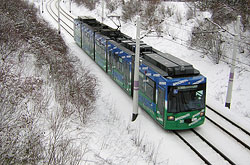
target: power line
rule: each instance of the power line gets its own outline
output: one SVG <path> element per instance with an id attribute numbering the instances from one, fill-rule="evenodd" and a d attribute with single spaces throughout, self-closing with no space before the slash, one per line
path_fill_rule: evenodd
<path id="1" fill-rule="evenodd" d="M 170 35 L 172 34 L 166 34 L 172 37 L 174 40 L 174 38 L 179 40 L 185 43 L 180 43 L 176 41 L 169 39 L 165 37 L 161 37 L 163 38 L 174 43 L 188 48 L 198 52 L 200 53 L 204 53 L 204 50 L 208 52 L 210 52 L 210 50 L 204 47 L 199 46 L 195 46 L 200 49 L 202 50 L 199 50 L 191 46 L 190 45 L 190 41 L 182 39 L 182 38 L 175 36 Z M 188 29 L 192 28 L 194 28 L 194 26 L 186 25 L 178 22 L 178 24 L 182 27 L 179 27 L 170 23 L 171 24 L 167 24 L 167 25 L 184 31 L 191 32 L 193 31 Z M 219 25 L 213 22 L 208 19 L 205 19 L 208 21 L 223 30 L 221 31 L 202 31 L 199 33 L 217 33 L 226 32 L 231 35 L 234 36 L 234 34 L 228 31 Z M 242 62 L 238 60 L 234 60 L 235 61 L 238 63 L 245 65 L 249 67 L 250 67 L 250 65 L 246 63 Z M 226 61 L 221 58 L 220 57 L 220 61 L 233 65 L 230 62 Z M 232 60 L 233 60 L 233 59 L 224 55 L 221 55 L 221 57 L 226 58 Z M 175 24 L 177 23 L 177 22 L 170 20 L 164 20 L 167 22 L 171 22 Z M 142 37 L 148 37 L 150 36 L 146 35 L 152 31 L 150 30 Z M 229 45 L 233 44 L 232 42 L 226 41 L 225 43 Z M 249 43 L 242 41 L 238 41 L 241 43 L 248 44 L 249 46 Z M 135 24 L 128 22 L 126 23 L 129 24 L 133 26 L 135 26 Z M 232 39 L 227 36 L 222 36 L 229 39 Z M 249 70 L 245 69 L 245 70 L 250 72 Z M 239 68 L 241 67 L 235 66 Z M 99 11 L 98 14 L 99 16 Z M 163 22 L 162 20 L 161 23 Z M 184 27 L 189 27 L 187 28 Z M 238 46 L 239 48 L 239 45 Z"/>
<path id="2" fill-rule="evenodd" d="M 183 46 L 188 48 L 192 48 L 191 49 L 201 53 L 205 53 L 201 50 L 198 50 L 191 46 L 190 46 L 188 42 L 189 42 L 189 41 L 181 39 L 182 38 L 174 37 L 171 38 L 175 38 L 186 43 L 187 44 L 182 44 L 172 40 L 165 37 L 162 37 L 165 39 L 175 43 Z M 250 65 L 246 63 L 240 61 L 236 59 L 235 60 L 231 58 L 224 55 L 222 55 L 220 56 L 228 59 L 233 60 L 241 64 L 243 64 L 249 67 L 250 67 Z M 199 46 L 195 46 L 198 47 L 200 49 L 207 50 L 205 51 L 210 51 L 210 50 L 204 47 Z M 232 63 L 229 62 L 223 61 L 230 64 Z M 221 57 L 220 60 L 222 60 Z"/>
<path id="3" fill-rule="evenodd" d="M 184 29 L 180 27 L 178 27 L 172 24 L 168 24 L 166 25 L 171 26 L 179 29 L 184 31 L 191 32 L 193 31 L 185 29 Z"/>
<path id="4" fill-rule="evenodd" d="M 179 25 L 191 28 L 195 27 L 193 26 L 187 25 L 182 23 L 171 20 L 164 20 L 170 22 L 171 22 L 175 24 L 177 24 L 178 22 Z"/>
<path id="5" fill-rule="evenodd" d="M 224 31 L 204 31 L 193 33 L 194 34 L 200 34 L 211 33 L 215 33 L 226 32 L 222 29 Z M 174 25 L 170 24 L 166 24 L 169 26 L 173 26 L 171 27 L 177 28 L 184 31 L 191 32 L 193 31 L 185 29 L 184 29 L 180 27 L 178 27 Z M 250 45 L 250 43 L 245 42 L 240 40 L 240 41 L 237 42 L 244 44 L 249 45 Z M 223 37 L 231 40 L 234 39 L 227 36 L 222 36 Z M 230 45 L 234 43 L 228 41 L 226 42 L 224 42 L 229 44 L 230 44 Z"/>

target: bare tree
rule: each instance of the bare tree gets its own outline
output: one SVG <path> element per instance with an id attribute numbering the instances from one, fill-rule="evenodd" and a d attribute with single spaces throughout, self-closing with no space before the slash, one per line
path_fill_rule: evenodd
<path id="1" fill-rule="evenodd" d="M 82 68 L 80 63 L 76 58 L 72 58 L 65 43 L 61 37 L 57 35 L 57 32 L 49 27 L 47 23 L 40 19 L 37 15 L 37 10 L 26 2 L 17 0 L 3 0 L 0 4 L 0 99 L 0 137 L 1 141 L 0 156 L 0 162 L 4 164 L 31 164 L 48 163 L 47 160 L 50 160 L 51 164 L 79 164 L 81 153 L 70 137 L 65 137 L 63 133 L 65 130 L 63 119 L 70 116 L 74 113 L 78 120 L 85 124 L 87 116 L 93 111 L 97 95 L 96 86 L 96 79 L 86 68 Z M 49 84 L 57 95 L 55 100 L 58 104 L 58 111 L 59 115 L 53 116 L 51 122 L 52 128 L 46 131 L 52 130 L 48 140 L 40 126 L 40 117 L 50 112 L 48 108 L 51 101 L 51 93 L 43 89 Z M 39 78 L 32 75 L 26 75 L 28 57 L 31 58 L 29 66 L 36 67 L 36 71 L 40 71 Z"/>
<path id="2" fill-rule="evenodd" d="M 98 1 L 100 0 L 90 0 L 92 1 L 88 0 L 75 0 L 73 1 L 79 5 L 84 5 L 85 6 L 90 10 L 91 10 L 95 9 L 96 3 L 100 2 Z"/>
<path id="3" fill-rule="evenodd" d="M 223 43 L 222 36 L 219 32 L 218 27 L 213 24 L 210 22 L 204 21 L 206 22 L 200 22 L 198 27 L 193 28 L 192 34 L 191 45 L 191 46 L 196 47 L 203 50 L 205 54 L 209 55 L 209 57 L 212 57 L 213 61 L 217 64 L 218 64 L 222 55 L 221 44 Z"/>

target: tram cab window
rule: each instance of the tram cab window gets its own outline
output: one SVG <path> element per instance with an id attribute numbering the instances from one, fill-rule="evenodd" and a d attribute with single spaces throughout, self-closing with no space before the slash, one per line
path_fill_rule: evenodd
<path id="1" fill-rule="evenodd" d="M 186 111 L 200 110 L 205 108 L 205 84 L 199 84 L 201 85 L 183 86 L 173 87 L 169 87 L 168 94 L 168 112 L 171 113 L 188 112 Z"/>

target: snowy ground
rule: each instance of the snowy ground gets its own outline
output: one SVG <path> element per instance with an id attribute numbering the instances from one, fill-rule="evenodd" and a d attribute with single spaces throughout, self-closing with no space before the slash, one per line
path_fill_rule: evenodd
<path id="1" fill-rule="evenodd" d="M 97 108 L 90 118 L 86 128 L 80 131 L 84 133 L 86 152 L 84 156 L 84 162 L 87 164 L 173 164 L 193 164 L 203 164 L 203 162 L 176 136 L 171 132 L 165 131 L 152 120 L 144 111 L 140 110 L 138 119 L 134 123 L 130 123 L 132 110 L 132 99 L 128 96 L 88 57 L 75 43 L 73 39 L 64 30 L 62 34 L 71 51 L 82 61 L 83 65 L 87 66 L 98 79 L 100 92 L 100 97 L 97 104 Z M 248 84 L 250 77 L 250 72 L 240 72 L 236 69 L 231 111 L 224 107 L 229 73 L 230 69 L 228 65 L 221 63 L 218 65 L 213 64 L 207 57 L 201 58 L 202 54 L 175 43 L 163 38 L 144 38 L 144 42 L 160 50 L 177 56 L 192 64 L 204 75 L 208 78 L 207 87 L 207 104 L 215 108 L 238 123 L 246 128 L 250 125 L 250 109 L 248 105 L 250 98 L 248 94 L 250 91 Z M 72 6 L 73 15 L 78 16 L 89 15 L 101 21 L 101 7 L 98 5 L 98 10 L 90 11 L 83 7 L 79 7 L 74 4 Z M 135 27 L 129 23 L 123 23 L 121 31 L 135 38 Z M 57 24 L 50 17 L 46 11 L 42 16 L 56 28 Z M 175 4 L 179 11 L 185 10 L 184 5 L 180 5 Z M 112 21 L 105 19 L 104 23 L 114 27 Z M 67 0 L 65 4 L 61 3 L 64 8 L 68 10 L 68 6 Z M 181 32 L 181 35 L 186 36 L 185 32 Z M 184 18 L 182 24 L 187 23 Z M 78 137 L 81 138 L 83 134 L 79 134 Z"/>

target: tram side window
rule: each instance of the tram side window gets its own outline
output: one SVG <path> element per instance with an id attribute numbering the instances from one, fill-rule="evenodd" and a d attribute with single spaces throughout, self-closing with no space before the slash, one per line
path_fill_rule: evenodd
<path id="1" fill-rule="evenodd" d="M 118 68 L 122 73 L 123 71 L 123 65 L 122 61 L 123 61 L 121 57 L 118 57 Z"/>
<path id="2" fill-rule="evenodd" d="M 114 68 L 116 68 L 116 57 L 115 53 L 112 52 L 112 63 Z"/>
<path id="3" fill-rule="evenodd" d="M 105 59 L 106 58 L 105 53 L 105 46 L 102 42 L 100 45 L 101 51 L 101 56 Z"/>
<path id="4" fill-rule="evenodd" d="M 139 73 L 139 88 L 141 92 L 145 93 L 145 81 L 144 83 L 145 78 L 144 74 L 140 72 Z"/>
<path id="5" fill-rule="evenodd" d="M 147 80 L 145 85 L 146 87 L 145 88 L 146 90 L 145 91 L 146 93 L 145 94 L 154 102 L 155 102 L 155 98 L 156 84 L 155 86 L 156 83 L 154 81 L 147 77 L 146 80 Z"/>
<path id="6" fill-rule="evenodd" d="M 164 109 L 165 105 L 165 93 L 163 89 L 159 88 L 158 97 L 158 101 L 157 102 L 159 111 L 162 117 L 163 115 L 164 117 L 164 111 L 165 107 Z"/>
<path id="7" fill-rule="evenodd" d="M 106 55 L 103 55 L 102 45 L 101 45 L 100 41 L 97 41 L 98 55 L 102 57 Z"/>
<path id="8" fill-rule="evenodd" d="M 128 81 L 132 81 L 130 79 L 130 67 L 128 66 L 130 66 L 129 62 L 124 62 L 124 67 L 125 73 L 127 77 Z"/>
<path id="9" fill-rule="evenodd" d="M 90 47 L 91 51 L 90 49 L 91 53 L 93 53 L 93 49 L 94 47 L 93 42 L 94 44 L 94 40 L 92 36 L 93 35 L 88 36 L 91 37 L 89 39 Z"/>
<path id="10" fill-rule="evenodd" d="M 112 70 L 112 57 L 113 59 L 112 55 L 112 51 L 110 49 L 108 52 L 108 60 L 109 66 L 109 70 Z"/>
<path id="11" fill-rule="evenodd" d="M 116 52 L 114 54 L 114 63 L 116 68 L 118 69 L 118 56 Z"/>
<path id="12" fill-rule="evenodd" d="M 116 67 L 119 71 L 123 72 L 122 61 L 122 57 L 121 59 L 118 55 L 118 53 L 115 53 L 115 57 Z"/>
<path id="13" fill-rule="evenodd" d="M 124 76 L 125 74 L 128 78 L 129 75 L 129 72 L 128 63 L 125 61 L 123 64 L 124 72 L 125 73 Z"/>
<path id="14" fill-rule="evenodd" d="M 98 40 L 96 40 L 95 43 L 96 54 L 100 52 L 100 48 L 98 42 Z"/>

